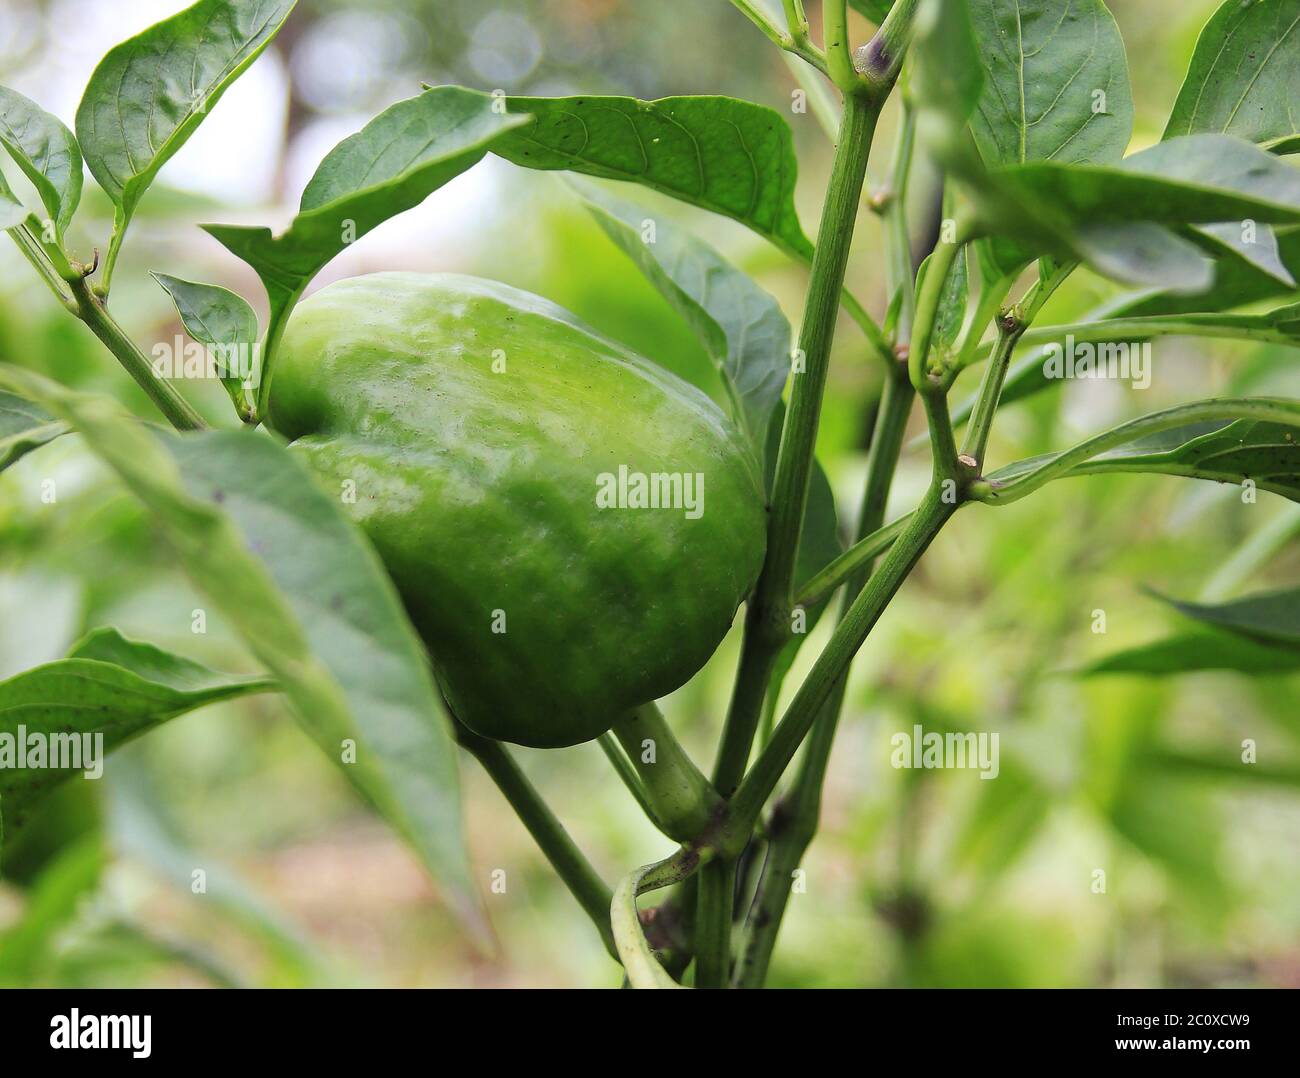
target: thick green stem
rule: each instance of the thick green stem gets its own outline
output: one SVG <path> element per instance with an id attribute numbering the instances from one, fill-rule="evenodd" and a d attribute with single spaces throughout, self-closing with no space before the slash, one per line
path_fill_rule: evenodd
<path id="1" fill-rule="evenodd" d="M 715 784 L 724 797 L 734 788 L 747 763 L 774 660 L 789 636 L 790 593 L 799 537 L 802 526 L 832 339 L 867 159 L 880 105 L 857 94 L 846 97 L 837 147 L 813 261 L 799 344 L 805 367 L 795 375 L 781 440 L 771 498 L 767 558 L 748 611 L 739 671 L 715 769 Z"/>
<path id="2" fill-rule="evenodd" d="M 643 792 L 652 812 L 652 818 L 669 837 L 681 842 L 692 841 L 701 835 L 716 816 L 722 800 L 678 742 L 655 703 L 651 703 L 637 708 L 616 720 L 612 729 L 638 774 Z"/>
<path id="3" fill-rule="evenodd" d="M 205 429 L 207 425 L 200 415 L 170 384 L 156 374 L 148 358 L 125 333 L 94 294 L 85 278 L 77 278 L 69 282 L 78 310 L 78 316 L 113 354 L 176 429 L 184 431 Z"/>
<path id="4" fill-rule="evenodd" d="M 859 95 L 851 95 L 846 99 L 838 145 L 821 222 L 798 345 L 805 369 L 794 376 L 789 407 L 783 429 L 773 487 L 767 559 L 757 592 L 759 609 L 781 618 L 775 630 L 783 640 L 790 630 L 785 620 L 799 537 L 805 509 L 836 316 L 870 146 L 878 115 L 877 105 Z"/>
<path id="5" fill-rule="evenodd" d="M 505 747 L 499 742 L 478 736 L 460 727 L 457 732 L 460 742 L 479 761 L 507 800 L 568 889 L 594 923 L 607 950 L 618 961 L 619 956 L 610 922 L 612 894 Z"/>
<path id="6" fill-rule="evenodd" d="M 958 505 L 947 500 L 940 484 L 930 490 L 883 562 L 847 612 L 785 713 L 768 743 L 730 801 L 727 823 L 718 846 L 726 854 L 738 854 L 748 840 L 755 821 L 818 715 L 893 596 Z"/>
<path id="7" fill-rule="evenodd" d="M 695 987 L 700 988 L 726 988 L 730 980 L 732 916 L 734 897 L 736 859 L 717 858 L 704 865 L 700 871 L 698 902 L 694 936 L 695 962 Z"/>
<path id="8" fill-rule="evenodd" d="M 821 793 L 847 684 L 847 673 L 839 679 L 815 722 L 792 793 L 774 811 L 768 827 L 768 858 L 754 901 L 742 957 L 734 979 L 738 987 L 759 987 L 763 985 L 790 892 L 790 881 L 815 833 L 820 819 Z M 863 503 L 860 510 L 857 533 L 862 538 L 879 532 L 916 393 L 901 370 L 886 384 L 871 445 Z M 850 575 L 841 608 L 842 621 L 871 574 L 871 560 L 861 559 Z"/>

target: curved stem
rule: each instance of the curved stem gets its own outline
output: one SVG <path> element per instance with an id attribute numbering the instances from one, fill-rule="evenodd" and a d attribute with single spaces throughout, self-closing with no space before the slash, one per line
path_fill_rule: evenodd
<path id="1" fill-rule="evenodd" d="M 457 727 L 457 739 L 481 764 L 505 797 L 571 893 L 594 923 L 607 950 L 616 959 L 620 958 L 609 919 L 612 894 L 502 743 L 475 734 L 462 727 Z"/>
<path id="2" fill-rule="evenodd" d="M 78 316 L 114 355 L 175 428 L 182 431 L 207 429 L 207 424 L 193 407 L 166 381 L 158 376 L 146 356 L 126 334 L 104 307 L 100 299 L 93 294 L 86 278 L 77 278 L 69 282 L 78 310 Z"/>
<path id="3" fill-rule="evenodd" d="M 969 494 L 972 499 L 998 505 L 1015 502 L 1104 452 L 1154 433 L 1191 423 L 1216 420 L 1251 419 L 1294 426 L 1298 422 L 1295 402 L 1280 398 L 1239 398 L 1235 399 L 1212 399 L 1178 406 L 1143 416 L 1106 431 L 1045 459 L 1032 470 L 1005 483 L 985 480 L 973 485 Z"/>
<path id="4" fill-rule="evenodd" d="M 699 867 L 699 852 L 684 848 L 664 860 L 637 868 L 620 880 L 606 907 L 617 957 L 622 963 L 633 988 L 681 988 L 660 964 L 646 939 L 637 909 L 636 898 L 640 895 L 685 879 Z"/>
<path id="5" fill-rule="evenodd" d="M 698 838 L 713 820 L 721 803 L 721 799 L 678 742 L 654 702 L 636 708 L 616 720 L 612 729 L 638 774 L 653 820 L 658 820 L 668 837 L 684 842 Z"/>

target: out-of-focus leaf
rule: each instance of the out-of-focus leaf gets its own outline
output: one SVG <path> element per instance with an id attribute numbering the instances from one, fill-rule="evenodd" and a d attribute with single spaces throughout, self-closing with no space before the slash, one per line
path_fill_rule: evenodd
<path id="1" fill-rule="evenodd" d="M 54 946 L 60 933 L 74 920 L 82 901 L 98 884 L 104 865 L 104 852 L 99 836 L 94 836 L 68 848 L 42 873 L 29 893 L 24 911 L 17 923 L 0 933 L 0 986 L 30 986 L 40 982 L 42 974 L 52 959 Z"/>
<path id="2" fill-rule="evenodd" d="M 308 985 L 317 983 L 325 971 L 302 931 L 247 884 L 234 869 L 211 856 L 192 849 L 183 838 L 154 791 L 150 775 L 129 752 L 122 757 L 123 770 L 116 774 L 107 799 L 110 841 L 117 852 L 153 870 L 183 894 L 191 894 L 193 869 L 202 867 L 205 874 L 205 899 L 267 944 L 275 956 L 281 984 Z"/>
<path id="3" fill-rule="evenodd" d="M 148 644 L 128 640 L 112 629 L 99 629 L 74 647 L 67 658 L 28 670 L 0 683 L 0 805 L 9 833 L 21 827 L 33 800 L 52 786 L 103 760 L 84 757 L 83 750 L 88 738 L 102 737 L 102 750 L 105 754 L 163 722 L 210 703 L 273 688 L 267 678 L 224 675 Z M 27 745 L 41 746 L 39 763 L 33 758 Z"/>
<path id="4" fill-rule="evenodd" d="M 734 413 L 747 430 L 757 453 L 762 450 L 790 368 L 791 329 L 775 300 L 712 248 L 666 220 L 653 220 L 645 209 L 585 184 L 575 185 L 602 229 L 630 258 L 694 330 L 711 356 L 732 401 Z"/>
<path id="5" fill-rule="evenodd" d="M 474 932 L 482 928 L 461 825 L 455 751 L 447 719 L 418 639 L 374 550 L 290 453 L 268 437 L 234 431 L 176 435 L 151 433 L 109 400 L 73 392 L 28 372 L 4 367 L 0 375 L 67 419 L 149 510 L 192 578 L 276 679 L 302 726 L 351 782 L 414 847 Z"/>
<path id="6" fill-rule="evenodd" d="M 1203 28 L 1164 133 L 1165 138 L 1200 132 L 1227 132 L 1263 145 L 1284 146 L 1300 135 L 1300 122 L 1293 107 L 1300 93 L 1300 2 L 1296 0 L 1225 0 Z"/>
<path id="7" fill-rule="evenodd" d="M 67 425 L 55 419 L 37 405 L 9 392 L 0 391 L 0 472 L 10 466 L 29 452 L 68 432 Z"/>
<path id="8" fill-rule="evenodd" d="M 1200 622 L 1255 641 L 1288 647 L 1300 655 L 1300 587 L 1253 595 L 1220 604 L 1203 604 L 1170 599 L 1165 600 L 1182 613 Z"/>
<path id="9" fill-rule="evenodd" d="M 1241 221 L 1198 226 L 1193 233 L 1204 238 L 1214 255 L 1221 257 L 1226 250 L 1273 279 L 1286 289 L 1295 290 L 1296 280 L 1281 258 L 1276 234 L 1270 226 L 1250 223 L 1252 238 L 1248 239 Z M 1216 272 L 1216 285 L 1219 278 Z"/>
<path id="10" fill-rule="evenodd" d="M 1222 670 L 1254 675 L 1284 674 L 1300 669 L 1300 652 L 1257 642 L 1227 633 L 1192 631 L 1119 651 L 1087 665 L 1079 671 L 1083 675 L 1133 674 L 1148 676 L 1166 676 L 1198 671 Z"/>

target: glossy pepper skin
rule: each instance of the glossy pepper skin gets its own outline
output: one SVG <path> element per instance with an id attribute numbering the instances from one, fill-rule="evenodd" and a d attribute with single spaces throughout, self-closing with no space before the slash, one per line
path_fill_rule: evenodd
<path id="1" fill-rule="evenodd" d="M 766 511 L 758 463 L 739 431 L 709 398 L 656 365 L 601 337 L 550 301 L 497 283 L 451 274 L 380 273 L 333 283 L 298 306 L 278 350 L 268 392 L 267 425 L 286 438 L 332 492 L 356 491 L 344 504 L 376 546 L 431 654 L 441 687 L 456 716 L 478 734 L 528 746 L 555 747 L 591 740 L 623 713 L 681 687 L 713 653 L 762 567 Z M 692 520 L 684 508 L 599 508 L 597 494 L 622 467 L 633 473 L 703 476 L 702 513 Z"/>

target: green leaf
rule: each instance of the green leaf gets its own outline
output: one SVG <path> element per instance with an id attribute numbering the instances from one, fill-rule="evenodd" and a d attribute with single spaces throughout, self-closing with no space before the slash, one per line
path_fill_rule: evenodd
<path id="1" fill-rule="evenodd" d="M 976 40 L 969 6 L 965 0 L 922 0 L 915 18 L 911 53 L 915 70 L 912 75 L 912 87 L 917 103 L 921 107 L 920 126 L 924 140 L 936 145 L 948 157 L 961 153 L 957 144 L 962 129 L 979 105 L 985 81 L 984 64 Z"/>
<path id="2" fill-rule="evenodd" d="M 1161 290 L 1128 297 L 1124 302 L 1111 306 L 1113 315 L 1140 316 L 1220 311 L 1295 292 L 1293 286 L 1282 282 L 1288 277 L 1300 277 L 1300 227 L 1288 226 L 1269 230 L 1276 243 L 1276 266 L 1272 265 L 1264 226 L 1260 225 L 1257 236 L 1259 250 L 1249 254 L 1243 249 L 1251 245 L 1233 245 L 1216 251 L 1215 279 L 1211 290 L 1196 296 L 1177 295 Z M 1239 230 L 1239 225 L 1220 225 L 1225 230 L 1229 227 Z"/>
<path id="3" fill-rule="evenodd" d="M 243 383 L 256 376 L 255 356 L 258 337 L 258 326 L 255 312 L 243 298 L 228 289 L 213 285 L 191 282 L 164 273 L 152 272 L 154 278 L 172 299 L 185 330 L 194 340 L 207 348 L 212 355 L 223 384 L 238 407 Z"/>
<path id="4" fill-rule="evenodd" d="M 1229 133 L 1263 145 L 1285 143 L 1300 132 L 1294 105 L 1300 93 L 1300 3 L 1295 0 L 1226 0 L 1203 27 L 1164 134 L 1164 138 L 1201 132 Z"/>
<path id="5" fill-rule="evenodd" d="M 191 577 L 277 681 L 302 726 L 361 793 L 410 842 L 433 873 L 447 885 L 453 903 L 472 930 L 481 926 L 461 828 L 455 752 L 447 719 L 419 641 L 374 550 L 293 455 L 270 438 L 245 431 L 206 432 L 186 436 L 150 433 L 109 400 L 75 393 L 23 370 L 4 368 L 0 377 L 23 388 L 68 420 L 150 511 Z"/>
<path id="6" fill-rule="evenodd" d="M 1258 594 L 1220 604 L 1199 604 L 1159 596 L 1182 613 L 1200 622 L 1254 641 L 1274 645 L 1282 645 L 1300 654 L 1300 587 Z"/>
<path id="7" fill-rule="evenodd" d="M 64 850 L 40 877 L 28 894 L 26 904 L 20 920 L 0 933 L 0 985 L 29 987 L 39 979 L 53 956 L 58 935 L 75 919 L 83 901 L 98 885 L 105 864 L 105 852 L 97 835 Z"/>
<path id="8" fill-rule="evenodd" d="M 492 151 L 519 166 L 543 170 L 567 170 L 601 178 L 635 182 L 688 203 L 733 218 L 796 257 L 808 259 L 813 247 L 801 228 L 793 200 L 798 166 L 789 125 L 779 113 L 762 105 L 722 96 L 684 96 L 645 101 L 624 97 L 587 96 L 563 98 L 507 97 L 510 112 L 530 115 L 532 120 L 494 144 Z"/>
<path id="9" fill-rule="evenodd" d="M 1295 443 L 1300 436 L 1300 401 L 1276 398 L 1224 398 L 1178 406 L 1132 420 L 1069 449 L 1021 461 L 986 476 L 991 489 L 983 500 L 995 503 L 1012 502 L 1055 479 L 1086 474 L 1124 472 L 1177 475 L 1236 484 L 1250 478 L 1258 487 L 1300 502 L 1300 454 Z"/>
<path id="10" fill-rule="evenodd" d="M 7 230 L 15 227 L 22 223 L 28 214 L 24 206 L 13 197 L 4 186 L 3 176 L 0 174 L 0 230 Z"/>
<path id="11" fill-rule="evenodd" d="M 959 253 L 944 283 L 936 313 L 931 347 L 937 356 L 950 357 L 961 331 L 966 315 L 969 293 L 969 279 L 967 259 Z M 918 291 L 930 265 L 932 256 L 927 256 L 918 269 L 916 287 Z"/>
<path id="12" fill-rule="evenodd" d="M 275 237 L 269 228 L 220 225 L 202 227 L 255 270 L 267 290 L 271 316 L 263 349 L 263 363 L 270 364 L 288 313 L 314 275 L 347 246 L 391 217 L 419 204 L 439 187 L 477 163 L 503 133 L 528 122 L 526 117 L 500 114 L 492 96 L 458 87 L 438 87 L 391 106 L 328 153 L 305 188 L 299 211 L 286 231 Z"/>
<path id="13" fill-rule="evenodd" d="M 1114 20 L 1101 0 L 974 0 L 970 7 L 974 35 L 988 75 L 970 126 L 985 162 L 991 166 L 1038 160 L 1086 163 L 1118 163 L 1128 146 L 1133 122 L 1133 106 L 1123 41 Z"/>
<path id="14" fill-rule="evenodd" d="M 1242 420 L 1227 424 L 1196 424 L 1172 429 L 1101 455 L 1073 469 L 1072 474 L 1127 472 L 1176 475 L 1237 484 L 1249 478 L 1263 489 L 1300 502 L 1300 410 L 1296 426 Z"/>
<path id="15" fill-rule="evenodd" d="M 82 156 L 76 140 L 66 126 L 26 97 L 10 89 L 0 87 L 0 141 L 21 170 L 34 185 L 61 238 L 79 202 L 83 183 Z"/>
<path id="16" fill-rule="evenodd" d="M 654 218 L 643 207 L 613 197 L 591 186 L 574 184 L 592 214 L 612 241 L 623 250 L 700 338 L 727 388 L 736 418 L 744 425 L 757 451 L 765 446 L 772 416 L 780 400 L 790 367 L 791 327 L 774 299 L 712 248 L 669 221 Z"/>
<path id="17" fill-rule="evenodd" d="M 182 147 L 228 87 L 266 48 L 294 6 L 295 0 L 203 0 L 111 49 L 92 74 L 76 114 L 76 133 L 90 171 L 115 204 L 115 226 L 105 270 L 107 276 L 136 205 L 162 166 Z"/>
<path id="18" fill-rule="evenodd" d="M 1075 250 L 1091 268 L 1112 279 L 1129 284 L 1159 284 L 1169 293 L 1182 295 L 1203 293 L 1213 284 L 1214 266 L 1196 245 L 1161 225 L 1140 221 L 1117 224 L 1097 224 L 1081 226 L 1073 235 Z"/>
<path id="19" fill-rule="evenodd" d="M 12 393 L 0 391 L 0 471 L 4 470 L 29 452 L 68 432 L 67 425 L 55 419 L 37 405 Z"/>
<path id="20" fill-rule="evenodd" d="M 1239 221 L 1203 225 L 1192 229 L 1193 239 L 1201 239 L 1205 247 L 1218 257 L 1227 252 L 1253 266 L 1289 290 L 1296 289 L 1296 280 L 1281 258 L 1276 234 L 1270 226 L 1250 224 L 1249 236 Z"/>
<path id="21" fill-rule="evenodd" d="M 1260 643 L 1225 632 L 1193 631 L 1122 650 L 1091 663 L 1078 672 L 1085 676 L 1124 674 L 1163 676 L 1202 671 L 1230 671 L 1253 675 L 1285 674 L 1300 669 L 1300 651 Z"/>
<path id="22" fill-rule="evenodd" d="M 93 763 L 82 755 L 83 737 L 101 735 L 105 754 L 167 720 L 214 702 L 274 688 L 268 678 L 225 675 L 147 644 L 126 639 L 112 629 L 101 629 L 74 647 L 67 658 L 30 669 L 0 683 L 0 793 L 8 831 L 20 826 L 35 797 Z M 77 766 L 55 768 L 50 755 L 59 736 L 72 736 L 78 741 L 70 758 Z M 48 747 L 42 750 L 43 763 L 17 767 L 19 746 L 35 735 Z"/>
<path id="23" fill-rule="evenodd" d="M 1176 138 L 1127 157 L 1116 166 L 1072 165 L 1040 161 L 991 169 L 990 177 L 1005 193 L 1022 202 L 1046 205 L 1076 224 L 1106 224 L 1134 221 L 1150 221 L 1175 225 L 1247 220 L 1275 223 L 1300 222 L 1300 171 L 1256 146 L 1230 135 L 1201 134 Z"/>

